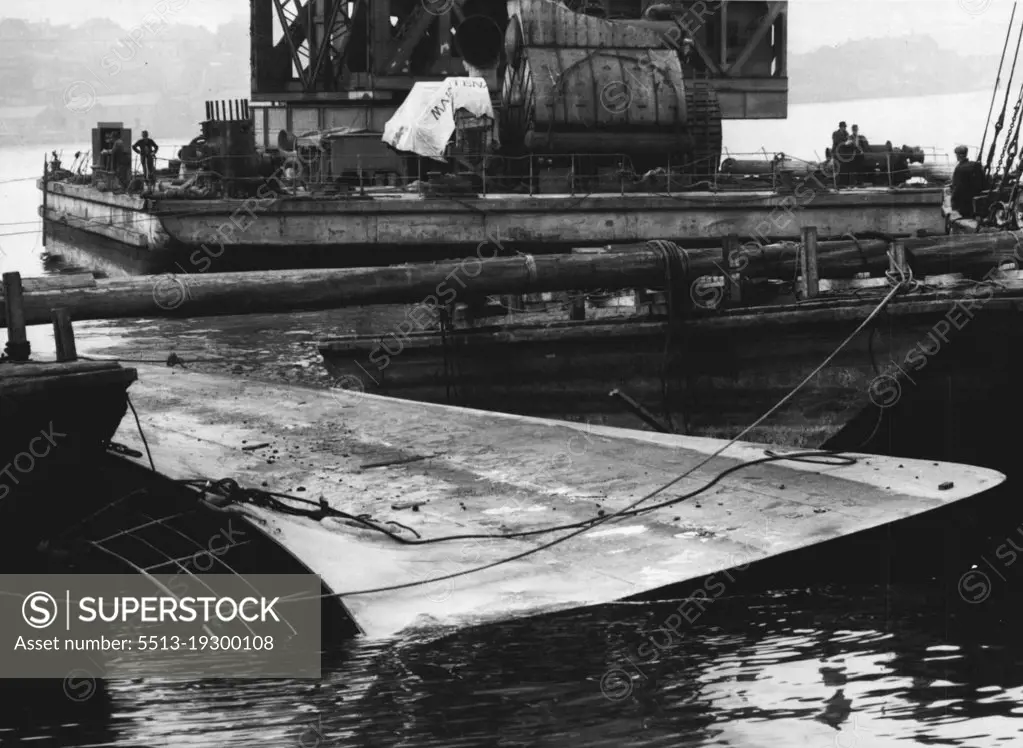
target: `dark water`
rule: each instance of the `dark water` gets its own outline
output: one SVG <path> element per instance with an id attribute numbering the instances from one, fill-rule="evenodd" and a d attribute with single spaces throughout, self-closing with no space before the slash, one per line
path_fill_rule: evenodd
<path id="1" fill-rule="evenodd" d="M 898 550 L 926 571 L 897 584 L 856 545 L 804 552 L 762 571 L 735 572 L 735 582 L 705 612 L 678 626 L 678 602 L 625 604 L 465 631 L 436 640 L 357 641 L 325 655 L 322 681 L 206 681 L 184 684 L 151 679 L 98 683 L 0 683 L 0 745 L 77 746 L 437 746 L 807 746 L 829 748 L 918 745 L 1023 746 L 1023 646 L 1020 642 L 1019 582 L 997 549 L 1013 537 L 1021 548 L 1022 511 L 974 532 L 970 553 L 947 562 L 947 536 L 920 531 Z M 76 330 L 81 353 L 133 360 L 163 360 L 173 350 L 193 368 L 275 380 L 330 384 L 311 342 L 322 335 L 368 331 L 381 322 L 380 311 L 347 311 L 278 317 L 78 324 Z M 23 181 L 0 183 L 0 264 L 29 276 L 43 273 L 34 184 Z M 34 175 L 36 155 L 14 152 L 5 179 Z M 54 355 L 46 328 L 32 329 L 33 351 L 43 360 Z"/>
<path id="2" fill-rule="evenodd" d="M 152 681 L 107 683 L 80 704 L 62 695 L 5 694 L 0 741 L 6 744 L 85 746 L 494 746 L 772 746 L 1019 745 L 1020 653 L 1012 621 L 961 628 L 953 612 L 938 613 L 922 590 L 819 588 L 809 591 L 767 592 L 719 599 L 700 619 L 676 636 L 655 635 L 674 606 L 648 604 L 606 607 L 578 614 L 467 631 L 429 644 L 404 641 L 353 644 L 328 656 L 322 682 L 206 682 L 184 685 Z M 638 661 L 635 647 L 654 635 L 663 647 L 656 662 Z M 49 702 L 29 724 L 22 719 L 21 702 Z"/>

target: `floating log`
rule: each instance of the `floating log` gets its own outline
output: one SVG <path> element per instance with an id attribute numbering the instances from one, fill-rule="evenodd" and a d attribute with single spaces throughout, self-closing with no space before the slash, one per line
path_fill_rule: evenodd
<path id="1" fill-rule="evenodd" d="M 380 304 L 425 303 L 434 306 L 486 295 L 521 294 L 550 291 L 663 287 L 667 261 L 672 253 L 661 246 L 635 245 L 595 255 L 530 255 L 372 268 L 243 272 L 154 276 L 94 281 L 94 285 L 51 286 L 42 280 L 24 290 L 24 324 L 49 324 L 52 308 L 67 307 L 75 320 L 211 316 L 317 310 Z M 912 271 L 919 275 L 987 270 L 1020 255 L 1022 232 L 1004 232 L 903 240 L 906 257 Z M 889 267 L 889 245 L 885 240 L 818 242 L 818 278 L 844 278 L 863 272 L 882 272 Z M 763 246 L 741 245 L 734 268 L 747 278 L 792 279 L 800 263 L 795 242 Z M 728 274 L 719 248 L 682 252 L 689 282 L 704 275 Z"/>

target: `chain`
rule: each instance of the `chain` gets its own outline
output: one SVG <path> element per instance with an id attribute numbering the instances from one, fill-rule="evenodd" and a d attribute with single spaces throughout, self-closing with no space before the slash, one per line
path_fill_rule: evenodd
<path id="1" fill-rule="evenodd" d="M 1013 180 L 1009 179 L 1006 179 L 1012 169 L 1017 154 L 1018 148 L 1019 131 L 1015 131 L 1014 136 L 1008 144 L 1008 153 L 1005 167 L 1005 171 L 1002 180 L 1002 184 L 1011 185 Z"/>
<path id="2" fill-rule="evenodd" d="M 1004 145 L 996 168 L 994 174 L 998 180 L 996 187 L 1000 187 L 1004 180 L 1003 165 L 1005 165 L 1007 155 L 1011 149 L 1012 155 L 1009 161 L 1009 166 L 1015 157 L 1017 148 L 1016 141 L 1018 136 L 1017 127 L 1020 110 L 1023 103 L 1023 88 L 1021 88 L 1021 95 L 1017 100 L 1015 105 Z M 1002 177 L 997 177 L 1000 173 Z"/>

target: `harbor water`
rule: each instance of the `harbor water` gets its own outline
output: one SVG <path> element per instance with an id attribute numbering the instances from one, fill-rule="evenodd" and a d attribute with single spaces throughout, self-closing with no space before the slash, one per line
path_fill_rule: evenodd
<path id="1" fill-rule="evenodd" d="M 681 746 L 863 748 L 915 745 L 1010 746 L 1023 744 L 1023 643 L 1018 635 L 1020 576 L 1014 566 L 1023 538 L 1023 511 L 1016 522 L 987 528 L 974 559 L 952 568 L 943 560 L 947 537 L 919 537 L 912 550 L 925 573 L 909 581 L 888 578 L 842 546 L 800 553 L 765 572 L 734 570 L 720 595 L 701 614 L 677 625 L 679 600 L 623 604 L 468 630 L 433 640 L 354 641 L 324 655 L 322 681 L 199 681 L 187 684 L 152 679 L 17 686 L 0 682 L 0 745 L 238 748 L 253 746 L 389 746 L 453 748 L 464 746 Z M 384 325 L 395 310 L 360 309 L 305 314 L 208 319 L 76 323 L 79 353 L 124 360 L 161 361 L 174 352 L 192 369 L 270 380 L 330 386 L 313 342 L 323 336 L 370 332 Z M 934 146 L 947 153 L 958 143 L 979 145 L 989 92 L 899 101 L 863 101 L 791 107 L 788 121 L 725 123 L 725 142 L 732 153 L 780 152 L 810 160 L 820 155 L 839 119 L 858 123 L 871 142 Z M 0 268 L 32 277 L 60 269 L 44 260 L 35 179 L 41 171 L 44 147 L 0 148 Z M 40 326 L 29 331 L 35 358 L 53 359 L 52 331 Z M 66 164 L 83 144 L 60 144 Z M 164 138 L 158 142 L 186 142 L 189 134 Z"/>

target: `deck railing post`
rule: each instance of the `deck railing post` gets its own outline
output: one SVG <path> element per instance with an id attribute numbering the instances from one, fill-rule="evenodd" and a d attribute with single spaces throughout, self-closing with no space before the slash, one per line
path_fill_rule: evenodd
<path id="1" fill-rule="evenodd" d="M 20 273 L 16 272 L 3 273 L 2 280 L 3 284 L 5 311 L 8 335 L 8 340 L 6 346 L 6 353 L 10 360 L 18 362 L 28 361 L 30 354 L 30 344 L 27 339 L 23 301 L 23 288 Z"/>
<path id="2" fill-rule="evenodd" d="M 800 264 L 802 295 L 803 299 L 815 298 L 819 293 L 819 281 L 817 243 L 818 235 L 816 226 L 802 227 L 801 233 Z"/>
<path id="3" fill-rule="evenodd" d="M 73 328 L 69 310 L 65 308 L 59 308 L 51 310 L 56 350 L 56 357 L 58 362 L 71 362 L 77 360 L 77 354 Z"/>

